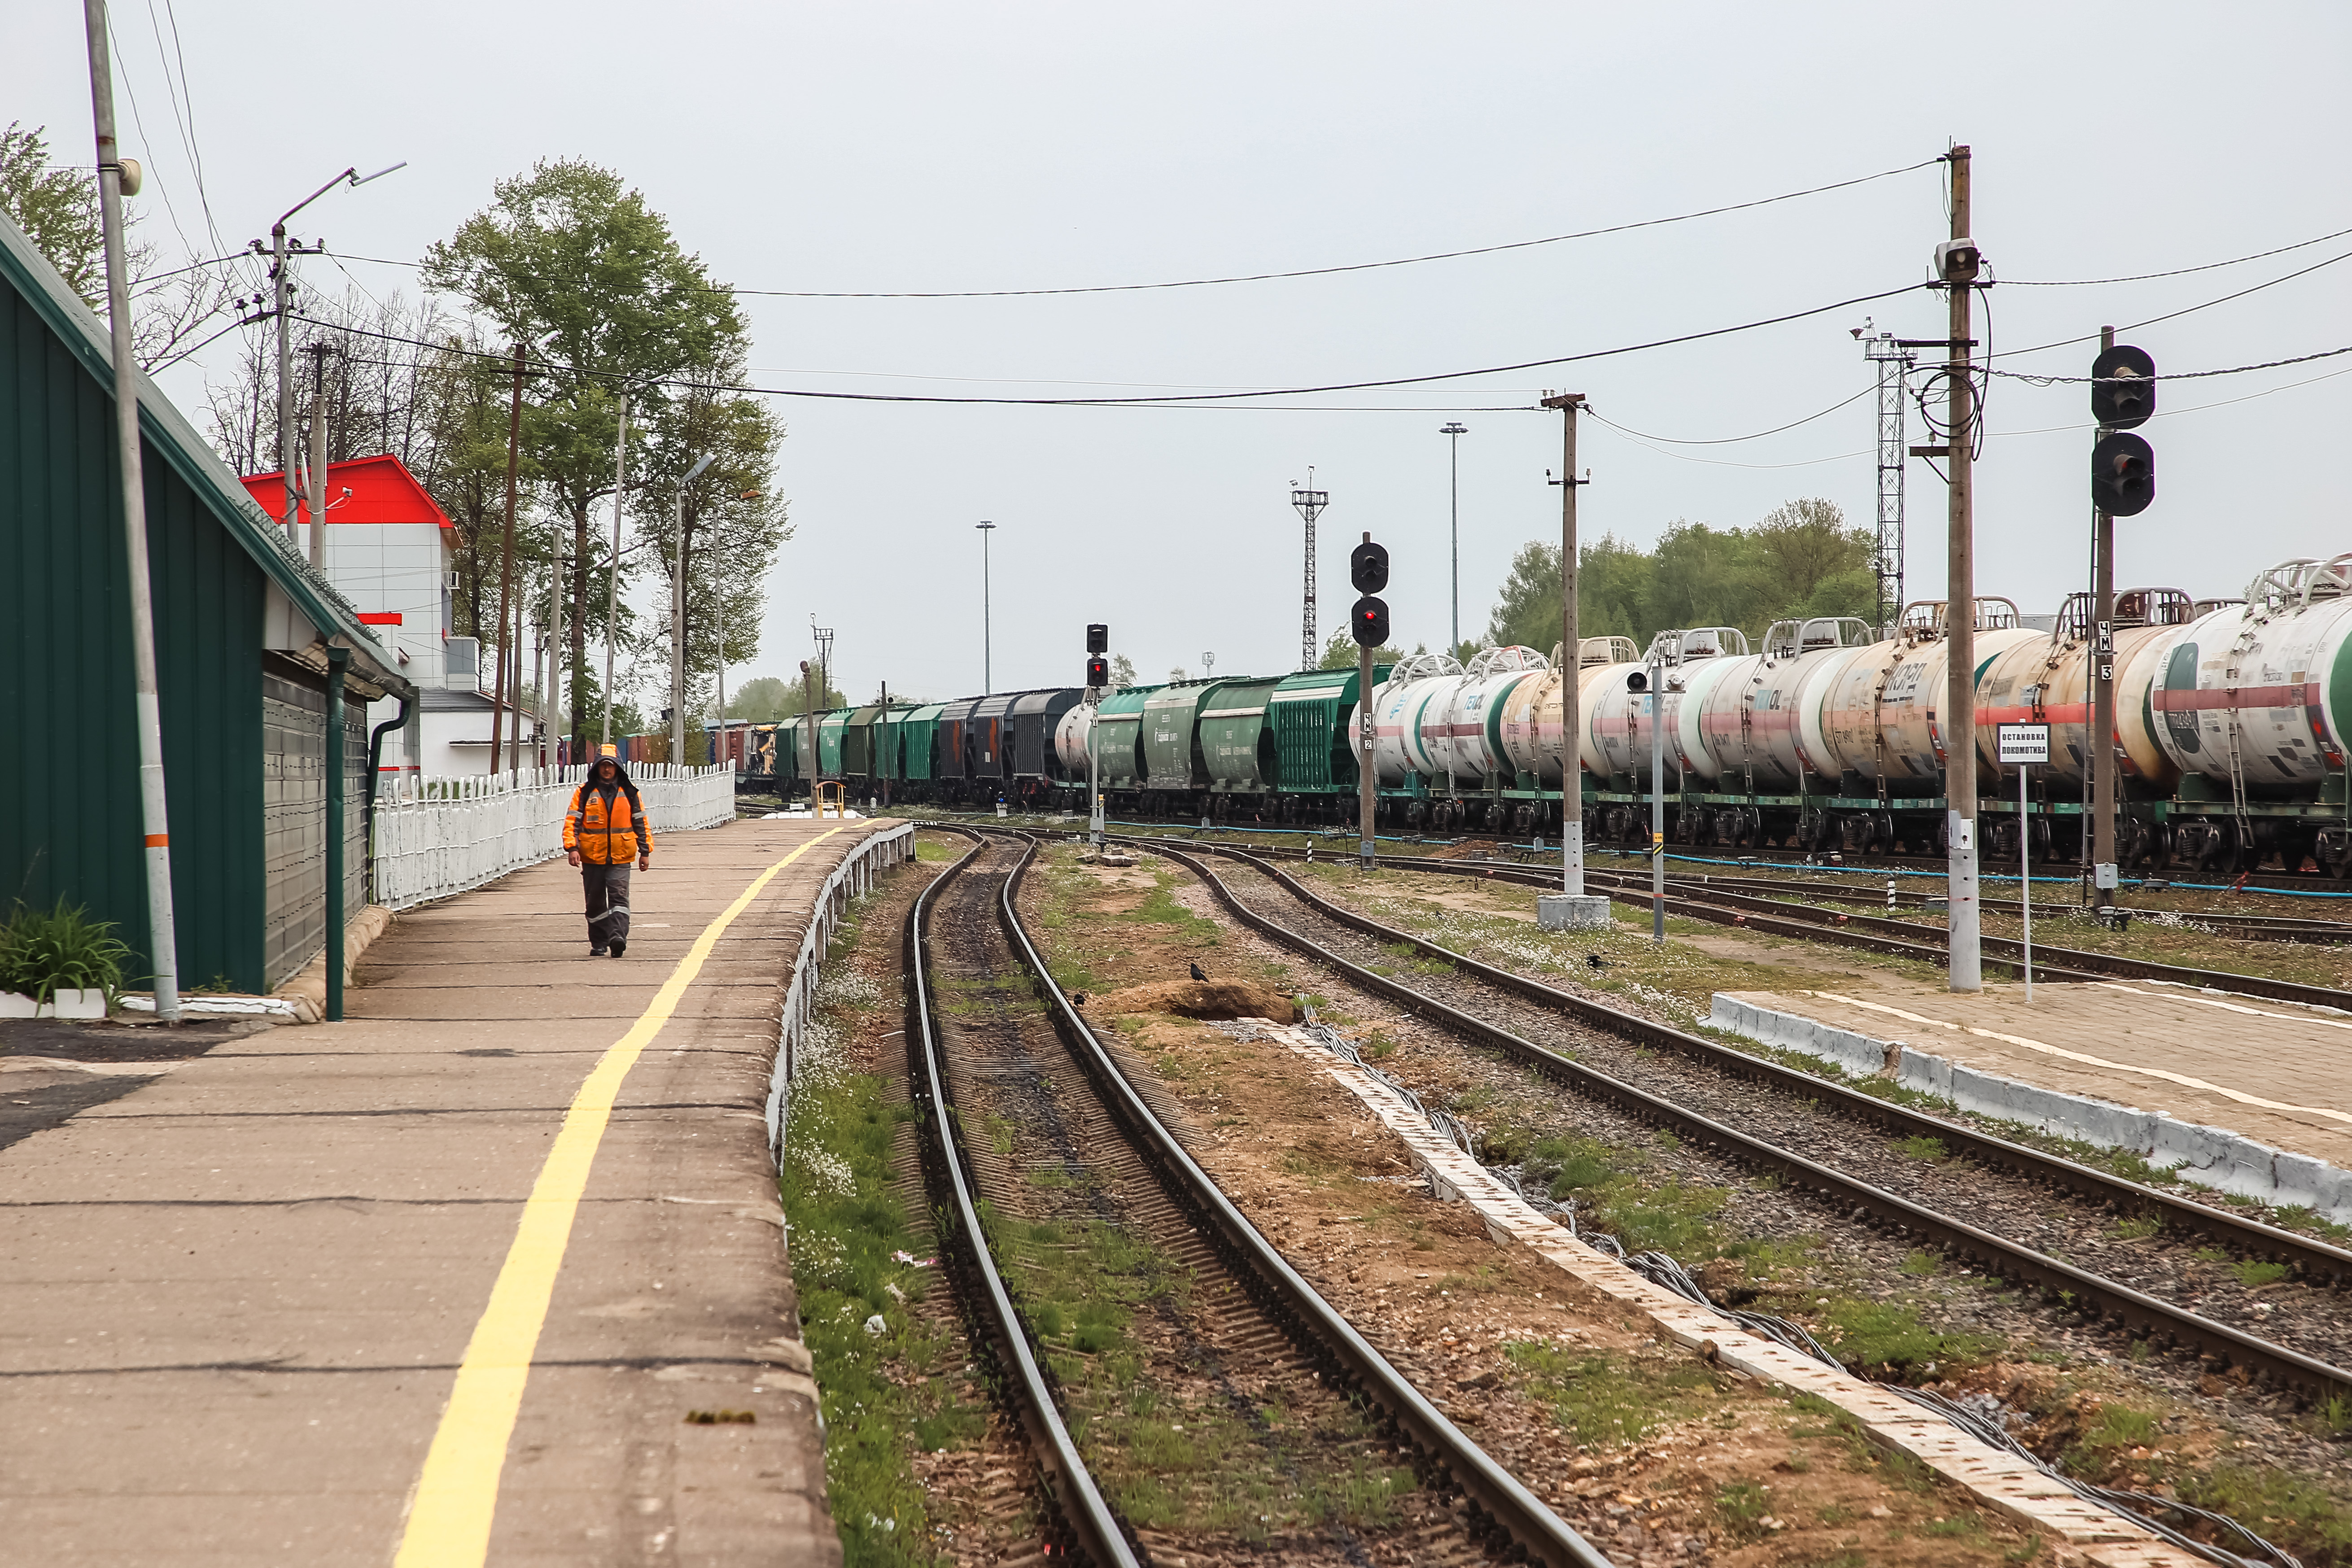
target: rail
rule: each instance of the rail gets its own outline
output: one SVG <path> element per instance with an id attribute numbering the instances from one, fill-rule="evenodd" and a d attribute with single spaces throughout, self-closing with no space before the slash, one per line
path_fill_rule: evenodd
<path id="1" fill-rule="evenodd" d="M 2263 1341 L 1916 1204 L 1583 1065 L 1348 960 L 1253 910 L 1198 858 L 1162 845 L 1129 840 L 1189 868 L 1246 925 L 1348 975 L 1350 981 L 1573 1087 L 1780 1176 L 1793 1186 L 1833 1200 L 2044 1293 L 2069 1293 L 2088 1310 L 2164 1343 L 2187 1348 L 2315 1400 L 2352 1396 L 2352 1372 Z M 1811 1097 L 1866 1100 L 1837 1086 L 1552 989 L 1332 905 L 1268 863 L 1237 851 L 1216 851 L 1252 865 L 1328 918 L 1446 963 L 1484 981 L 1599 1022 L 1616 1031 L 1695 1055 L 1737 1059 L 1736 1069 L 1760 1079 L 1786 1075 Z M 2232 1217 L 2004 1142 L 1919 1117 L 1948 1143 L 1958 1139 L 1967 1152 L 2051 1174 L 2081 1190 L 2128 1193 L 2138 1206 L 2158 1207 L 2210 1229 Z M 2233 1221 L 2241 1244 L 2260 1256 L 2291 1254 L 2341 1280 L 2352 1254 L 2248 1221 Z M 1916 1113 L 1872 1100 L 1889 1121 Z"/>
<path id="2" fill-rule="evenodd" d="M 530 768 L 511 774 L 405 777 L 384 786 L 374 801 L 371 900 L 397 911 L 471 889 L 562 854 L 562 824 L 570 796 L 585 778 L 584 764 L 563 768 Z M 733 779 L 728 768 L 643 764 L 631 772 L 656 834 L 709 828 L 734 817 Z"/>
<path id="3" fill-rule="evenodd" d="M 1003 885 L 998 917 L 1059 1031 L 1129 1137 L 1247 1277 L 1254 1278 L 1275 1306 L 1276 1318 L 1293 1324 L 1394 1422 L 1410 1441 L 1443 1467 L 1472 1504 L 1533 1560 L 1561 1568 L 1612 1568 L 1609 1560 L 1451 1422 L 1297 1272 L 1233 1203 L 1156 1116 L 1058 985 L 1019 918 L 1015 900 L 1039 847 L 1033 835 L 1010 834 L 1027 847 L 1021 861 Z"/>

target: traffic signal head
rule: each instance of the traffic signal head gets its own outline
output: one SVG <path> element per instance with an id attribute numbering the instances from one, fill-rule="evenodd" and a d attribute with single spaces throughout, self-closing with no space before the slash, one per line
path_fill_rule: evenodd
<path id="1" fill-rule="evenodd" d="M 1643 693 L 1648 689 L 1648 681 L 1646 674 L 1642 669 L 1636 669 L 1629 673 L 1627 679 L 1627 690 L 1635 693 Z"/>
<path id="2" fill-rule="evenodd" d="M 1377 648 L 1386 645 L 1390 633 L 1389 608 L 1381 598 L 1367 595 L 1357 601 L 1351 611 L 1351 627 L 1354 639 L 1360 647 Z M 1383 558 L 1383 579 L 1385 563 Z"/>
<path id="3" fill-rule="evenodd" d="M 1088 687 L 1106 688 L 1108 684 L 1108 662 L 1097 653 L 1087 659 L 1086 683 Z"/>
<path id="4" fill-rule="evenodd" d="M 1104 624 L 1089 624 L 1087 628 L 1087 650 L 1089 655 L 1100 655 L 1106 653 L 1108 648 L 1108 626 Z"/>
<path id="5" fill-rule="evenodd" d="M 2151 355 L 2135 346 L 2116 345 L 2097 354 L 2092 371 L 2092 410 L 2098 424 L 2116 429 L 2132 428 L 2145 422 L 2155 412 L 2155 365 Z"/>
<path id="6" fill-rule="evenodd" d="M 2113 516 L 2128 517 L 2143 511 L 2154 501 L 2153 450 L 2144 439 L 2133 434 L 2119 432 L 2108 435 L 2095 444 L 2092 455 L 2092 489 L 2095 507 Z"/>
<path id="7" fill-rule="evenodd" d="M 1359 594 L 1368 595 L 1379 594 L 1387 586 L 1390 575 L 1388 552 L 1384 547 L 1367 539 L 1350 552 L 1350 580 Z"/>

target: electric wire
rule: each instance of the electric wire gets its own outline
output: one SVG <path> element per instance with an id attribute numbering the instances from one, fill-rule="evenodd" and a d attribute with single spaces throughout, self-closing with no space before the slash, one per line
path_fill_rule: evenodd
<path id="1" fill-rule="evenodd" d="M 2352 251 L 2347 251 L 2298 270 L 2210 300 L 2116 328 L 2117 331 L 2126 331 L 2172 320 L 2231 301 L 2304 277 L 2352 258 Z M 2100 333 L 2093 332 L 2019 350 L 2009 351 L 2001 357 L 2015 357 L 2099 340 Z"/>
<path id="2" fill-rule="evenodd" d="M 2305 354 L 2246 364 L 2193 372 L 2161 374 L 2144 379 L 2154 380 L 2179 380 L 2205 379 L 2294 365 L 2352 353 L 2352 344 Z M 2053 375 L 2002 370 L 1988 370 L 1986 374 L 2043 387 L 2061 384 L 2088 384 L 2102 379 L 2088 375 Z"/>
<path id="3" fill-rule="evenodd" d="M 2177 277 L 2227 268 L 2297 250 L 2352 234 L 2352 226 L 2281 247 L 2225 260 L 2145 274 L 2086 279 L 2000 279 L 2007 287 L 2077 287 L 2115 285 Z"/>
<path id="4" fill-rule="evenodd" d="M 1610 348 L 1515 363 L 1407 376 L 1234 392 L 1122 397 L 1028 397 L 956 395 L 765 387 L 745 384 L 726 384 L 714 389 L 741 394 L 831 401 L 983 405 L 1104 407 L 1129 406 L 1165 407 L 1226 403 L 1253 398 L 1292 397 L 1418 385 L 1596 361 L 1746 332 L 1915 292 L 1927 286 L 1913 284 L 1769 318 Z M 346 328 L 361 336 L 443 349 L 450 353 L 511 363 L 509 356 L 357 328 Z M 615 373 L 526 358 L 526 367 L 587 379 L 616 379 Z M 627 377 L 633 384 L 661 386 L 693 384 L 676 375 Z"/>
<path id="5" fill-rule="evenodd" d="M 1816 413 L 1770 429 L 1739 437 L 1714 438 L 1680 438 L 1661 437 L 1636 431 L 1588 409 L 1590 416 L 1621 433 L 1639 439 L 1674 445 L 1705 446 L 1736 444 L 1759 439 L 1801 426 L 1838 411 L 1875 392 L 1876 388 L 1874 384 Z"/>

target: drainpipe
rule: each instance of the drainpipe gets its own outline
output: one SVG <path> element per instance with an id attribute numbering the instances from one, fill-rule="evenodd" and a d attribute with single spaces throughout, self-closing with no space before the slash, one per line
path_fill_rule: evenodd
<path id="1" fill-rule="evenodd" d="M 368 748 L 368 770 L 365 782 L 364 824 L 368 847 L 370 877 L 369 890 L 372 900 L 373 896 L 373 818 L 379 783 L 381 743 L 387 731 L 406 726 L 411 716 L 413 697 L 403 693 L 399 698 L 399 711 L 395 717 L 374 727 L 371 733 Z"/>
<path id="2" fill-rule="evenodd" d="M 345 940 L 344 882 L 344 757 L 342 748 L 344 683 L 351 650 L 331 645 L 327 647 L 328 669 L 325 762 L 327 1022 L 342 1022 Z"/>

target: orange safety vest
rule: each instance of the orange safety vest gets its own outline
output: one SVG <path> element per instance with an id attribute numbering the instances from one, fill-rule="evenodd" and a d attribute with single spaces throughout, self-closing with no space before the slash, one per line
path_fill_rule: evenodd
<path id="1" fill-rule="evenodd" d="M 592 779 L 577 792 L 564 820 L 563 847 L 567 852 L 577 851 L 585 861 L 604 865 L 625 865 L 642 853 L 649 855 L 652 847 L 651 826 L 644 818 L 635 787 L 616 784 L 608 818 L 605 797 L 597 783 Z"/>

